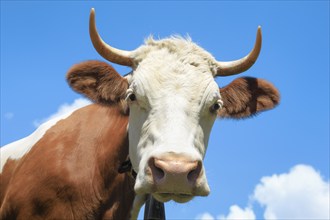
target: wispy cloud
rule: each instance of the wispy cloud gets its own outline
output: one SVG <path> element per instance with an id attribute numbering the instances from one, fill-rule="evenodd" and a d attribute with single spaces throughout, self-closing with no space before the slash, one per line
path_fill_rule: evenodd
<path id="1" fill-rule="evenodd" d="M 256 218 L 252 207 L 253 203 L 257 203 L 263 207 L 264 207 L 264 219 L 268 220 L 285 219 L 330 219 L 330 206 L 329 201 L 330 195 L 329 193 L 330 185 L 329 181 L 324 180 L 320 174 L 312 166 L 306 165 L 296 165 L 287 173 L 278 174 L 262 177 L 260 181 L 256 186 L 253 195 L 250 197 L 249 206 L 243 209 L 236 205 L 231 206 L 228 215 L 220 215 L 216 218 L 207 212 L 204 213 L 196 218 L 199 219 L 208 219 L 231 220 L 237 219 L 244 220 L 255 220 Z"/>
<path id="2" fill-rule="evenodd" d="M 87 105 L 91 104 L 92 103 L 88 100 L 83 98 L 79 98 L 75 100 L 70 104 L 66 103 L 62 104 L 58 109 L 56 113 L 53 114 L 46 118 L 39 120 L 35 120 L 33 123 L 35 127 L 38 127 L 43 123 L 50 120 L 55 118 L 59 118 L 74 111 Z"/>
<path id="3" fill-rule="evenodd" d="M 14 115 L 15 114 L 11 112 L 7 112 L 4 114 L 4 118 L 8 120 L 13 119 Z"/>

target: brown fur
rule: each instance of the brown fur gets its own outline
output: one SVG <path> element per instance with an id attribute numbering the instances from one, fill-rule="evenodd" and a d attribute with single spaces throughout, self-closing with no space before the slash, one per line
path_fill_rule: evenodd
<path id="1" fill-rule="evenodd" d="M 0 219 L 124 219 L 128 219 L 134 196 L 133 179 L 127 174 L 119 174 L 117 170 L 121 163 L 126 160 L 128 153 L 127 124 L 129 119 L 120 112 L 120 108 L 116 106 L 103 106 L 94 104 L 78 110 L 66 119 L 60 121 L 46 132 L 42 139 L 38 141 L 30 151 L 20 160 L 11 179 L 4 196 L 4 200 L 0 210 Z M 14 162 L 10 161 L 4 168 L 10 173 L 12 169 L 7 168 Z M 5 189 L 2 184 L 1 190 Z"/>
<path id="2" fill-rule="evenodd" d="M 19 160 L 8 159 L 3 169 L 2 173 L 0 173 L 0 208 L 2 205 L 2 203 L 4 199 L 5 193 L 8 187 L 12 176 L 19 161 Z"/>
<path id="3" fill-rule="evenodd" d="M 224 103 L 224 107 L 218 113 L 219 117 L 228 118 L 236 118 L 236 119 L 249 117 L 254 115 L 262 111 L 268 110 L 274 108 L 278 104 L 280 100 L 280 96 L 278 90 L 270 83 L 264 80 L 250 77 L 245 77 L 236 79 L 228 85 L 220 89 L 220 93 L 222 97 Z"/>
<path id="4" fill-rule="evenodd" d="M 126 79 L 120 76 L 113 67 L 108 64 L 104 62 L 98 61 L 86 61 L 75 65 L 68 71 L 67 76 L 67 80 L 69 84 L 75 91 L 84 95 L 95 102 L 109 105 L 110 104 L 115 104 L 121 101 L 125 98 L 126 91 L 128 87 L 128 83 Z"/>

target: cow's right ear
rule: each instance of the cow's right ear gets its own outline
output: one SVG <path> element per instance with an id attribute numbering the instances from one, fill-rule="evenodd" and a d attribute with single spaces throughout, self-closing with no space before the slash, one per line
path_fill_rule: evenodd
<path id="1" fill-rule="evenodd" d="M 128 83 L 126 79 L 119 75 L 115 69 L 107 63 L 99 61 L 86 61 L 75 65 L 68 71 L 67 76 L 67 80 L 71 88 L 77 92 L 82 94 L 93 101 L 98 103 L 107 104 L 112 104 L 117 103 L 124 99 L 125 99 L 126 90 L 128 89 Z"/>
<path id="2" fill-rule="evenodd" d="M 228 118 L 241 119 L 253 116 L 263 111 L 272 109 L 278 105 L 280 101 L 280 96 L 279 92 L 276 87 L 267 81 L 262 79 L 255 78 L 249 77 L 244 77 L 236 79 L 228 85 L 220 89 L 220 93 L 222 97 L 223 103 L 223 108 L 218 112 L 218 116 L 224 118 Z"/>

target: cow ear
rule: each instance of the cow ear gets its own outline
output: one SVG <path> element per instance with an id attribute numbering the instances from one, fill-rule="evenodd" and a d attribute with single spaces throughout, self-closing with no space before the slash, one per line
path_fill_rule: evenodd
<path id="1" fill-rule="evenodd" d="M 95 102 L 105 104 L 110 104 L 117 103 L 125 98 L 125 94 L 128 87 L 128 83 L 126 79 L 119 75 L 113 67 L 108 64 L 104 62 L 96 61 L 86 61 L 75 65 L 68 71 L 67 76 L 67 80 L 72 89 L 79 93 L 83 94 L 88 98 Z"/>
<path id="2" fill-rule="evenodd" d="M 218 112 L 219 117 L 228 118 L 233 118 L 237 119 L 249 117 L 255 115 L 259 112 L 271 109 L 275 107 L 280 101 L 280 96 L 278 90 L 270 83 L 264 80 L 250 77 L 244 77 L 236 79 L 228 85 L 223 88 L 220 88 L 220 93 L 223 100 L 223 108 Z"/>

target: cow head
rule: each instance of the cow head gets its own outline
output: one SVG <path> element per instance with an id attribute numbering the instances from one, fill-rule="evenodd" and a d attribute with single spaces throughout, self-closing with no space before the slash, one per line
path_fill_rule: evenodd
<path id="1" fill-rule="evenodd" d="M 161 40 L 147 39 L 144 45 L 133 51 L 123 51 L 110 46 L 103 41 L 98 34 L 95 26 L 94 9 L 90 17 L 90 33 L 93 44 L 97 51 L 106 59 L 111 62 L 132 67 L 132 72 L 125 77 L 121 77 L 112 67 L 105 63 L 97 61 L 88 61 L 74 66 L 68 73 L 68 81 L 72 88 L 96 102 L 106 104 L 121 103 L 129 108 L 129 154 L 134 170 L 138 173 L 135 185 L 135 193 L 140 194 L 151 193 L 158 200 L 164 202 L 170 200 L 174 200 L 178 202 L 187 202 L 195 196 L 207 196 L 210 191 L 204 171 L 203 160 L 207 148 L 210 131 L 217 116 L 228 118 L 245 118 L 275 107 L 279 101 L 279 94 L 276 88 L 268 82 L 260 79 L 246 77 L 237 79 L 220 90 L 213 77 L 233 75 L 240 73 L 251 67 L 258 57 L 261 47 L 261 29 L 258 29 L 256 42 L 252 51 L 245 57 L 236 61 L 224 62 L 219 62 L 210 54 L 190 40 L 176 37 Z"/>

